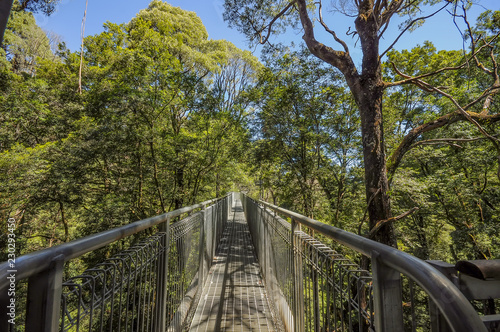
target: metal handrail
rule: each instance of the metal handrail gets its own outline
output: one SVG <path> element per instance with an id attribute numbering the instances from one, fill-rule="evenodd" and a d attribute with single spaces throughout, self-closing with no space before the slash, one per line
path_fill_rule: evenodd
<path id="1" fill-rule="evenodd" d="M 48 269 L 54 257 L 58 257 L 65 262 L 85 254 L 89 252 L 103 247 L 111 243 L 172 219 L 184 214 L 211 204 L 222 198 L 217 198 L 162 214 L 162 215 L 152 217 L 137 221 L 120 227 L 105 231 L 66 243 L 49 248 L 27 254 L 16 258 L 15 269 L 16 267 L 16 280 L 20 280 L 28 278 Z M 10 275 L 10 268 L 8 262 L 5 262 L 0 265 L 0 293 L 4 292 L 9 286 L 10 281 L 6 278 Z"/>
<path id="2" fill-rule="evenodd" d="M 452 329 L 457 332 L 488 331 L 473 307 L 460 290 L 449 279 L 436 269 L 424 261 L 392 247 L 320 222 L 291 211 L 260 200 L 255 200 L 244 195 L 257 203 L 316 231 L 335 240 L 335 241 L 352 249 L 370 258 L 376 257 L 379 261 L 394 270 L 405 275 L 419 285 L 435 303 Z"/>

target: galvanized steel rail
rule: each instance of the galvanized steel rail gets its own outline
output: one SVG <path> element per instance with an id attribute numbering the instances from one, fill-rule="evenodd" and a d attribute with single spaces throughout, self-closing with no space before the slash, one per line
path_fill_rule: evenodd
<path id="1" fill-rule="evenodd" d="M 396 332 L 405 331 L 405 327 L 412 331 L 417 330 L 413 322 L 410 327 L 404 325 L 403 307 L 410 305 L 414 311 L 415 292 L 413 283 L 416 283 L 440 311 L 454 332 L 486 332 L 487 329 L 470 303 L 455 285 L 436 269 L 424 261 L 396 249 L 346 231 L 334 227 L 268 203 L 255 200 L 243 194 L 242 201 L 266 283 L 268 294 L 272 294 L 274 303 L 286 329 L 290 331 L 375 331 Z M 361 270 L 358 266 L 315 239 L 300 231 L 301 224 L 320 233 L 353 250 L 371 259 L 372 272 Z M 436 326 L 435 318 L 427 315 L 427 325 L 423 330 L 433 330 Z M 412 295 L 409 303 L 404 303 L 402 297 L 403 291 Z M 401 277 L 406 278 L 405 286 L 410 288 L 403 290 Z M 415 319 L 415 312 L 411 311 L 409 320 Z"/>
<path id="2" fill-rule="evenodd" d="M 25 332 L 73 331 L 153 331 L 180 330 L 186 323 L 188 313 L 212 263 L 212 258 L 226 223 L 232 202 L 232 193 L 224 198 L 211 200 L 126 225 L 64 244 L 18 257 L 15 263 L 17 284 L 27 283 L 27 298 L 17 298 L 16 315 L 25 317 Z M 129 236 L 139 233 L 157 225 L 159 231 L 97 265 L 63 282 L 64 263 Z M 18 329 L 6 319 L 10 298 L 6 295 L 11 281 L 7 278 L 11 274 L 9 265 L 6 261 L 0 265 L 0 331 L 13 331 Z M 186 218 L 171 224 L 170 221 L 189 213 Z"/>

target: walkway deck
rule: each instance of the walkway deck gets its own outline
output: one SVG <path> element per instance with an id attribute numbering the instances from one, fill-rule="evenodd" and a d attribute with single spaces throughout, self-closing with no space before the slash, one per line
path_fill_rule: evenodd
<path id="1" fill-rule="evenodd" d="M 235 204 L 232 211 L 232 220 L 229 222 L 217 251 L 214 263 L 210 271 L 190 328 L 190 332 L 213 331 L 275 331 L 268 301 L 248 228 L 239 199 Z"/>

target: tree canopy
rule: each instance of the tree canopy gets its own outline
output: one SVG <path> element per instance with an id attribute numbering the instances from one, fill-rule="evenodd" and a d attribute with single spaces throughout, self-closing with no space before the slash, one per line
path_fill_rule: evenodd
<path id="1" fill-rule="evenodd" d="M 500 249 L 496 226 L 500 220 L 499 119 L 497 53 L 500 45 L 498 11 L 485 11 L 463 32 L 470 48 L 445 51 L 427 41 L 407 50 L 378 50 L 379 42 L 395 15 L 406 14 L 402 31 L 417 27 L 419 9 L 449 10 L 456 20 L 466 20 L 467 5 L 460 2 L 353 1 L 353 6 L 336 8 L 355 14 L 356 34 L 365 57 L 358 67 L 329 25 L 335 24 L 326 16 L 321 20 L 322 4 L 302 1 L 226 1 L 226 18 L 249 36 L 266 43 L 260 59 L 224 40 L 211 40 L 198 15 L 156 0 L 125 24 L 106 22 L 101 33 L 84 38 L 83 53 L 69 51 L 62 43 L 55 48 L 28 10 L 12 11 L 0 59 L 0 193 L 0 217 L 16 219 L 20 253 L 36 250 L 234 191 L 244 191 L 318 220 L 396 246 L 421 258 L 446 260 L 498 258 Z M 290 28 L 304 31 L 308 40 L 298 47 L 281 43 L 271 45 L 267 36 Z M 331 46 L 315 44 L 310 33 L 323 28 L 332 38 Z M 114 249 L 109 248 L 86 259 L 92 261 Z M 80 55 L 83 55 L 81 95 L 79 81 Z"/>
<path id="2" fill-rule="evenodd" d="M 330 8 L 323 9 L 323 1 L 314 2 L 305 0 L 278 1 L 272 0 L 253 1 L 241 0 L 225 0 L 225 19 L 255 42 L 268 43 L 270 35 L 280 33 L 289 28 L 300 27 L 303 41 L 312 54 L 341 72 L 359 110 L 365 175 L 366 200 L 368 204 L 369 222 L 374 238 L 381 242 L 397 246 L 393 223 L 398 217 L 392 217 L 390 201 L 390 181 L 405 154 L 423 133 L 460 121 L 468 121 L 490 140 L 500 157 L 499 142 L 492 132 L 487 131 L 483 126 L 488 123 L 497 122 L 500 118 L 498 113 L 490 113 L 490 103 L 500 89 L 495 48 L 498 34 L 488 33 L 480 35 L 471 27 L 466 14 L 470 4 L 465 1 L 416 1 L 396 0 L 390 1 L 368 0 L 356 0 L 352 2 L 333 1 Z M 383 75 L 383 58 L 407 31 L 415 28 L 426 19 L 445 9 L 450 10 L 450 19 L 463 19 L 468 28 L 464 35 L 468 37 L 471 44 L 470 52 L 460 56 L 450 63 L 436 62 L 432 68 L 422 67 L 422 71 L 405 72 L 394 62 L 389 62 L 395 74 L 391 77 Z M 410 84 L 414 85 L 426 93 L 438 95 L 444 99 L 449 106 L 446 111 L 407 132 L 388 160 L 386 156 L 386 139 L 383 126 L 383 102 L 387 91 Z M 445 76 L 465 72 L 472 65 L 484 75 L 485 83 L 466 101 L 433 82 Z M 353 18 L 355 30 L 351 33 L 358 40 L 362 55 L 360 67 L 356 66 L 347 43 L 339 37 L 336 31 L 341 29 L 334 20 L 330 20 L 322 13 L 339 11 Z M 380 48 L 380 42 L 398 15 L 409 18 L 401 24 L 401 32 L 385 51 Z M 318 30 L 325 31 L 331 39 L 327 45 L 317 40 Z"/>
<path id="3" fill-rule="evenodd" d="M 80 55 L 62 48 L 54 55 L 48 46 L 41 52 L 26 47 L 33 36 L 27 32 L 40 31 L 39 41 L 46 41 L 46 37 L 36 25 L 31 13 L 25 11 L 13 12 L 5 42 L 7 53 L 3 55 L 1 102 L 2 129 L 0 134 L 2 145 L 2 216 L 16 217 L 21 238 L 25 238 L 24 252 L 56 244 L 223 194 L 232 188 L 240 167 L 234 162 L 243 155 L 248 137 L 245 124 L 247 99 L 244 91 L 254 84 L 260 64 L 252 55 L 223 40 L 210 40 L 201 20 L 194 14 L 160 1 L 152 1 L 148 7 L 140 12 L 127 24 L 105 23 L 104 32 L 86 38 L 83 57 L 82 94 L 77 93 Z"/>

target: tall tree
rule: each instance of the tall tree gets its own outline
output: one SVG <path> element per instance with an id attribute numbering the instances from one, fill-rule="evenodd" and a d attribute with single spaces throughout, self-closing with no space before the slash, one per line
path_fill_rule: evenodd
<path id="1" fill-rule="evenodd" d="M 397 246 L 393 223 L 398 217 L 392 218 L 389 196 L 390 187 L 388 173 L 392 174 L 410 145 L 424 132 L 461 120 L 469 121 L 477 127 L 486 122 L 500 120 L 500 114 L 489 114 L 489 108 L 484 112 L 472 112 L 474 108 L 482 109 L 481 103 L 487 106 L 500 87 L 495 52 L 486 63 L 478 59 L 478 54 L 485 51 L 489 53 L 496 36 L 481 39 L 475 38 L 470 30 L 466 33 L 472 37 L 473 46 L 471 53 L 452 67 L 443 67 L 413 76 L 398 72 L 402 79 L 390 82 L 384 81 L 382 74 L 382 58 L 408 30 L 414 28 L 425 19 L 448 7 L 453 9 L 456 17 L 457 10 L 463 10 L 465 15 L 467 4 L 461 1 L 434 1 L 442 7 L 427 15 L 416 17 L 420 12 L 427 9 L 425 1 L 395 0 L 390 1 L 374 0 L 355 0 L 348 4 L 334 1 L 330 10 L 343 7 L 354 20 L 355 31 L 353 33 L 358 39 L 362 53 L 361 68 L 357 67 L 346 42 L 339 38 L 336 32 L 339 28 L 333 19 L 329 22 L 323 18 L 323 1 L 315 2 L 304 0 L 263 0 L 258 2 L 246 0 L 225 0 L 225 19 L 238 28 L 250 38 L 261 43 L 268 42 L 270 34 L 285 31 L 287 26 L 300 26 L 303 33 L 302 38 L 312 54 L 339 70 L 343 75 L 358 107 L 361 121 L 362 140 L 365 175 L 366 199 L 368 206 L 370 229 L 375 229 L 374 238 L 379 241 L 393 246 Z M 390 164 L 387 165 L 383 124 L 383 100 L 386 89 L 406 84 L 413 84 L 430 93 L 438 94 L 449 99 L 456 109 L 447 115 L 424 124 L 407 135 L 391 157 Z M 431 84 L 427 79 L 437 74 L 463 69 L 472 62 L 489 75 L 489 86 L 476 95 L 467 103 L 462 105 L 454 98 L 439 87 Z M 402 31 L 387 50 L 380 50 L 380 42 L 397 15 L 407 15 L 411 18 L 402 25 Z M 318 29 L 324 30 L 331 38 L 331 47 L 317 40 L 316 34 Z M 483 129 L 483 134 L 489 137 L 493 144 L 499 146 L 498 141 Z"/>
<path id="2" fill-rule="evenodd" d="M 210 40 L 200 19 L 194 14 L 160 1 L 153 1 L 128 24 L 105 23 L 105 32 L 85 38 L 83 56 L 85 64 L 81 95 L 77 93 L 80 55 L 60 48 L 57 59 L 37 57 L 32 75 L 12 70 L 14 58 L 2 52 L 0 76 L 7 79 L 0 81 L 0 148 L 0 178 L 5 185 L 0 190 L 0 213 L 7 218 L 14 216 L 22 223 L 18 229 L 28 241 L 23 253 L 107 229 L 203 199 L 213 198 L 216 192 L 223 194 L 229 190 L 232 180 L 231 169 L 237 162 L 232 158 L 242 156 L 247 135 L 245 125 L 245 109 L 248 101 L 243 90 L 253 83 L 259 66 L 258 61 L 248 52 L 244 52 L 225 41 Z M 19 35 L 23 35 L 27 25 L 20 25 Z"/>
<path id="3" fill-rule="evenodd" d="M 3 47 L 15 73 L 19 73 L 23 72 L 33 76 L 35 75 L 35 69 L 37 66 L 37 61 L 41 59 L 55 59 L 50 46 L 50 42 L 44 31 L 36 24 L 35 19 L 32 13 L 23 11 L 13 11 L 10 19 L 8 23 L 8 28 L 6 32 Z"/>

